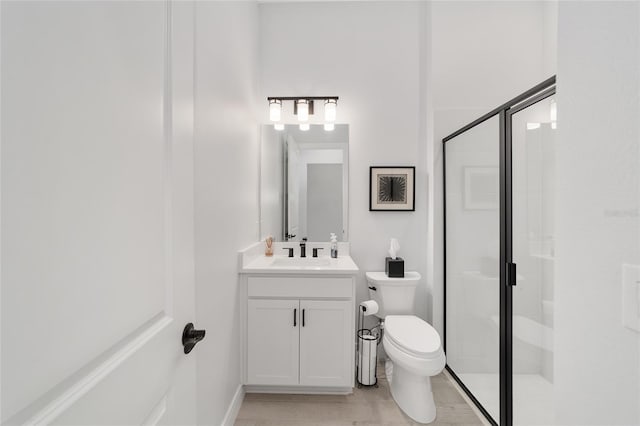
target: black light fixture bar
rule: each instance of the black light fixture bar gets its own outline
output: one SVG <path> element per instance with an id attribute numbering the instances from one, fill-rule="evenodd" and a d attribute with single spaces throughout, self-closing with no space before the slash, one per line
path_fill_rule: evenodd
<path id="1" fill-rule="evenodd" d="M 313 116 L 314 112 L 314 101 L 318 100 L 327 101 L 332 100 L 336 102 L 339 100 L 339 96 L 285 96 L 281 97 L 277 96 L 271 96 L 267 98 L 268 102 L 274 101 L 278 101 L 282 104 L 283 101 L 293 101 L 293 111 L 294 115 L 298 115 L 298 101 L 302 100 L 306 100 L 308 104 L 308 114 Z"/>
<path id="2" fill-rule="evenodd" d="M 267 101 L 276 100 L 288 101 L 307 100 L 339 100 L 339 96 L 298 96 L 294 97 L 267 97 Z"/>

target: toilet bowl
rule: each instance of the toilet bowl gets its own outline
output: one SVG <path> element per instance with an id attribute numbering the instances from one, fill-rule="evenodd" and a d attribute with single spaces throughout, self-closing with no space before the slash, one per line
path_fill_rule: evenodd
<path id="1" fill-rule="evenodd" d="M 418 317 L 411 315 L 394 315 L 386 317 L 383 341 L 383 346 L 391 364 L 386 367 L 391 393 L 398 406 L 411 418 L 422 423 L 429 423 L 436 419 L 436 410 L 430 381 L 430 377 L 439 374 L 445 366 L 445 356 L 441 344 L 439 335 L 433 327 Z"/>
<path id="2" fill-rule="evenodd" d="M 415 289 L 420 279 L 419 272 L 406 272 L 404 278 L 389 278 L 382 272 L 366 272 L 370 295 L 379 305 L 377 316 L 384 320 L 383 347 L 388 357 L 386 370 L 392 396 L 399 407 L 412 419 L 421 423 L 430 423 L 436 419 L 436 410 L 431 386 L 430 377 L 438 374 L 443 370 L 446 361 L 440 337 L 435 329 L 429 324 L 413 314 Z"/>

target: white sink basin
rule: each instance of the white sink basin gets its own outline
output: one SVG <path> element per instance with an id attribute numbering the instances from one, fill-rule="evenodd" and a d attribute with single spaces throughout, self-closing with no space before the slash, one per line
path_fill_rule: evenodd
<path id="1" fill-rule="evenodd" d="M 262 255 L 254 258 L 242 265 L 240 272 L 245 273 L 255 273 L 260 274 L 269 273 L 282 273 L 341 274 L 354 274 L 358 272 L 358 268 L 350 256 L 340 256 L 337 258 L 332 258 L 325 256 L 316 258 L 310 257 L 301 258 L 299 257 L 276 256 L 268 257 Z"/>
<path id="2" fill-rule="evenodd" d="M 330 266 L 330 258 L 323 257 L 315 258 L 277 257 L 274 257 L 272 264 L 273 266 L 288 267 L 311 267 Z"/>

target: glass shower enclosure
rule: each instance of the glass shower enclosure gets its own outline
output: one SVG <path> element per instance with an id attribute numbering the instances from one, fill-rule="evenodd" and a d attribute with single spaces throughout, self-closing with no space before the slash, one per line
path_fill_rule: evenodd
<path id="1" fill-rule="evenodd" d="M 554 76 L 443 139 L 445 224 L 445 343 L 447 369 L 491 423 L 503 425 L 553 425 L 553 294 L 554 230 L 553 221 L 554 149 L 556 121 Z"/>

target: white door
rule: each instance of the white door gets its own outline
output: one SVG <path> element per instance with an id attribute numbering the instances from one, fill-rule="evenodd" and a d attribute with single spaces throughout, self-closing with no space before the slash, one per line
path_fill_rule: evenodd
<path id="1" fill-rule="evenodd" d="M 287 196 L 288 200 L 287 207 L 287 234 L 292 236 L 290 239 L 298 242 L 304 236 L 298 235 L 300 232 L 299 220 L 300 186 L 300 177 L 299 175 L 300 161 L 299 157 L 300 153 L 298 145 L 290 135 L 287 140 L 287 148 L 288 152 L 287 163 Z"/>
<path id="2" fill-rule="evenodd" d="M 300 305 L 302 317 L 302 325 L 300 333 L 300 384 L 310 386 L 351 386 L 353 382 L 352 366 L 354 361 L 352 349 L 354 345 L 352 338 L 353 323 L 351 301 L 321 301 L 301 300 Z"/>
<path id="3" fill-rule="evenodd" d="M 248 384 L 259 385 L 291 385 L 298 384 L 298 366 L 299 344 L 300 313 L 298 300 L 278 300 L 248 299 L 247 343 L 248 347 L 247 376 Z"/>
<path id="4" fill-rule="evenodd" d="M 342 164 L 308 163 L 307 168 L 307 202 L 306 215 L 307 231 L 306 235 L 310 241 L 325 241 L 331 233 L 341 236 L 343 235 L 343 187 Z"/>
<path id="5" fill-rule="evenodd" d="M 2 307 L 1 424 L 61 424 L 70 425 L 195 424 L 195 356 L 184 354 L 181 339 L 184 324 L 194 320 L 192 137 L 192 47 L 192 5 L 157 2 L 1 2 L 1 251 Z M 210 336 L 199 345 L 212 344 Z"/>

